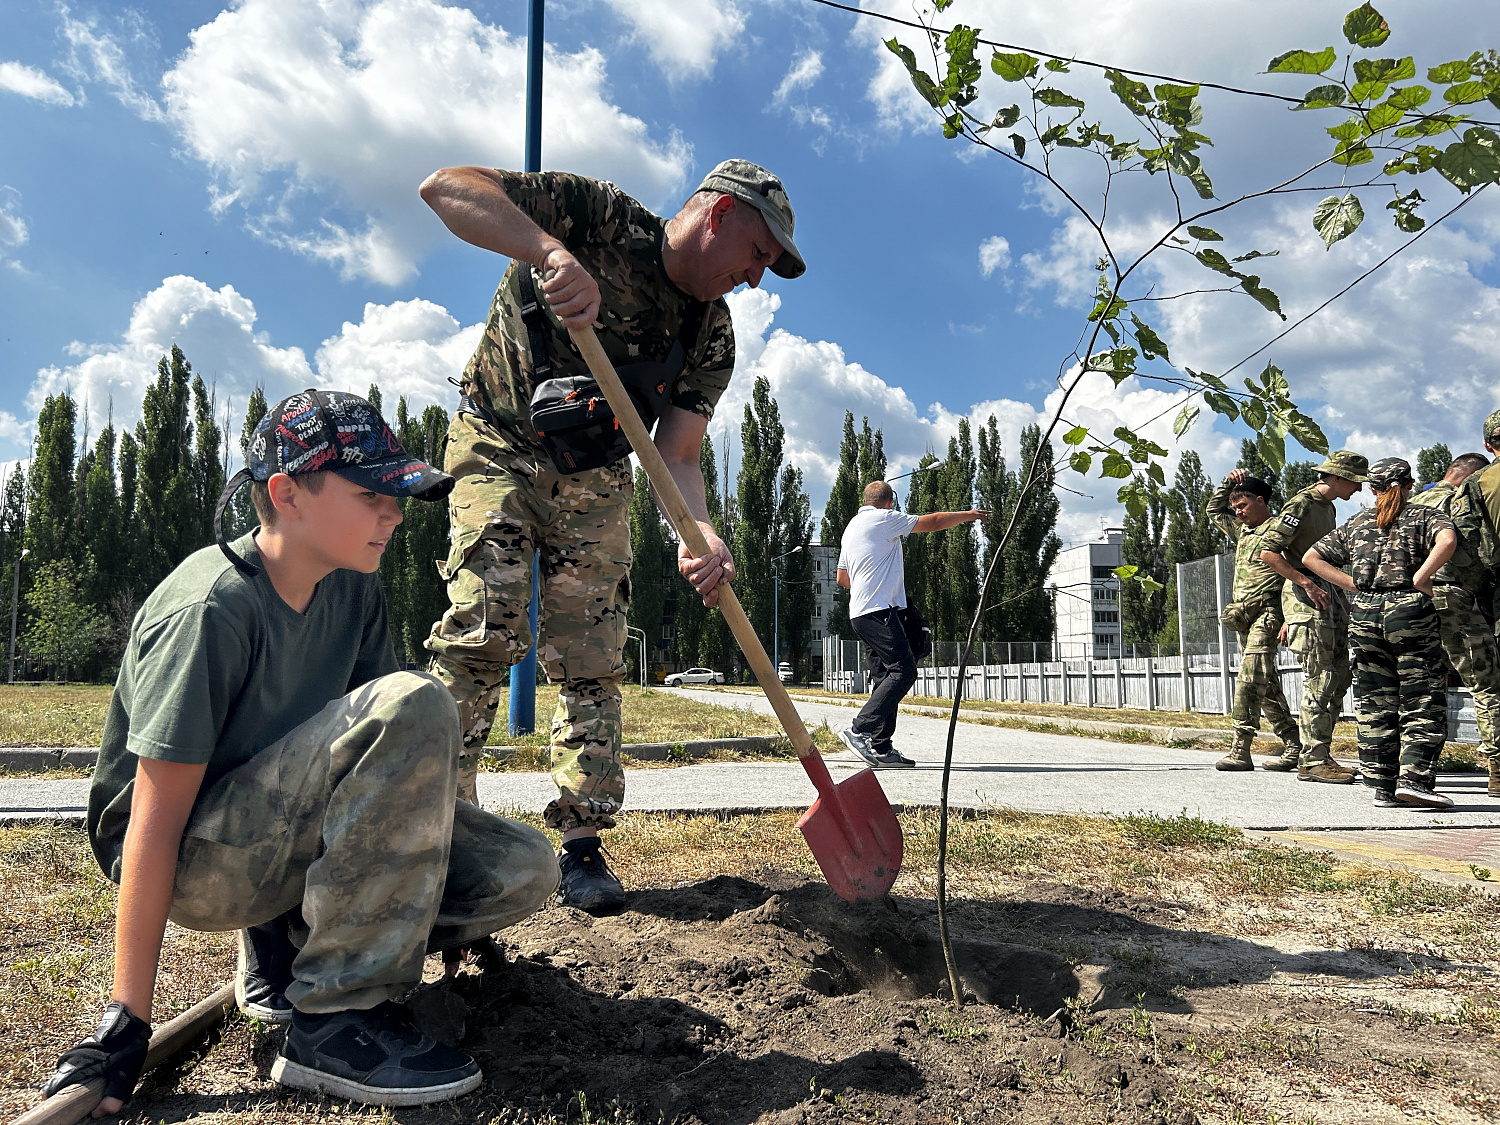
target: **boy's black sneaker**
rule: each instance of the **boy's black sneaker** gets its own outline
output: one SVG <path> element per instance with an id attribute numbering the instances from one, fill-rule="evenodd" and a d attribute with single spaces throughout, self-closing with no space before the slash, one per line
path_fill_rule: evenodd
<path id="1" fill-rule="evenodd" d="M 415 1106 L 453 1099 L 480 1087 L 483 1075 L 472 1057 L 419 1032 L 402 1006 L 387 1001 L 373 1009 L 314 1015 L 296 1011 L 270 1076 L 281 1085 L 336 1096 L 361 1103 L 391 1106 Z"/>
<path id="2" fill-rule="evenodd" d="M 557 898 L 560 904 L 592 912 L 617 909 L 625 903 L 625 892 L 622 884 L 608 867 L 599 837 L 585 837 L 566 842 L 559 856 L 561 879 Z"/>
<path id="3" fill-rule="evenodd" d="M 1399 777 L 1395 792 L 1395 796 L 1398 801 L 1407 805 L 1438 810 L 1449 810 L 1455 805 L 1451 798 L 1435 791 L 1433 784 L 1410 774 L 1403 774 Z"/>
<path id="4" fill-rule="evenodd" d="M 281 916 L 268 922 L 239 931 L 239 950 L 235 981 L 235 997 L 239 1010 L 263 1023 L 282 1024 L 292 1021 L 293 1007 L 284 994 L 293 979 L 292 965 L 298 951 L 290 940 L 286 916 Z"/>

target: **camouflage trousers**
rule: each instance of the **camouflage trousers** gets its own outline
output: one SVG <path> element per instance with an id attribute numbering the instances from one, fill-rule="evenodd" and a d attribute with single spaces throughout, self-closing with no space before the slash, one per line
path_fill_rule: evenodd
<path id="1" fill-rule="evenodd" d="M 528 617 L 533 559 L 540 551 L 540 659 L 560 691 L 551 726 L 551 773 L 560 795 L 544 810 L 545 824 L 555 829 L 612 827 L 624 795 L 624 774 L 619 762 L 624 645 L 631 555 L 628 509 L 633 490 L 628 461 L 577 475 L 558 474 L 548 462 L 513 453 L 489 423 L 459 412 L 450 426 L 445 469 L 458 479 L 450 498 L 451 550 L 443 569 L 451 604 L 425 643 L 434 656 L 430 670 L 447 685 L 458 704 L 463 741 L 458 795 L 474 802 L 478 761 L 493 726 L 507 670 L 525 656 L 533 641 Z"/>
<path id="2" fill-rule="evenodd" d="M 261 924 L 300 906 L 306 928 L 292 932 L 299 947 L 287 996 L 299 1010 L 311 1013 L 366 1009 L 400 996 L 421 982 L 424 954 L 470 942 L 521 920 L 540 908 L 559 882 L 558 867 L 549 842 L 539 831 L 453 799 L 459 740 L 454 703 L 442 685 L 424 673 L 398 672 L 373 681 L 328 706 L 201 793 L 180 847 L 170 918 L 190 930 L 223 931 Z"/>
<path id="3" fill-rule="evenodd" d="M 1262 712 L 1268 720 L 1275 734 L 1287 747 L 1301 747 L 1297 722 L 1292 715 L 1282 690 L 1276 664 L 1277 634 L 1282 620 L 1278 609 L 1272 607 L 1265 610 L 1240 637 L 1242 659 L 1236 682 L 1233 708 L 1234 732 L 1233 750 L 1249 749 L 1259 728 Z"/>
<path id="4" fill-rule="evenodd" d="M 1433 604 L 1437 613 L 1443 649 L 1449 664 L 1473 697 L 1482 753 L 1492 759 L 1500 756 L 1496 737 L 1500 730 L 1500 655 L 1495 638 L 1474 594 L 1457 585 L 1439 585 L 1434 588 Z"/>
<path id="5" fill-rule="evenodd" d="M 1336 592 L 1331 610 L 1316 617 L 1287 621 L 1287 647 L 1296 654 L 1304 673 L 1303 693 L 1300 706 L 1299 727 L 1303 750 L 1299 765 L 1308 767 L 1331 758 L 1331 742 L 1342 704 L 1352 682 L 1348 645 L 1349 618 Z"/>
<path id="6" fill-rule="evenodd" d="M 1446 673 L 1438 619 L 1431 600 L 1417 590 L 1362 593 L 1355 595 L 1350 631 L 1353 654 L 1360 762 L 1368 786 L 1393 790 L 1399 773 L 1411 773 L 1431 783 L 1436 761 L 1442 749 L 1447 730 Z"/>

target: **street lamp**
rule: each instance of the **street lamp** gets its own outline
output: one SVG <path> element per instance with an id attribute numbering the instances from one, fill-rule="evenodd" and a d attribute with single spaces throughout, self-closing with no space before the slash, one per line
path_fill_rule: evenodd
<path id="1" fill-rule="evenodd" d="M 18 616 L 19 572 L 21 561 L 30 553 L 29 549 L 23 549 L 18 556 L 14 564 L 11 627 L 9 650 L 8 684 L 14 684 L 15 648 Z"/>
<path id="2" fill-rule="evenodd" d="M 885 479 L 888 486 L 891 481 L 913 476 L 918 473 L 934 471 L 946 468 L 948 463 L 944 461 L 942 462 L 937 462 L 927 466 L 922 466 L 905 473 L 896 475 Z"/>
<path id="3" fill-rule="evenodd" d="M 779 618 L 779 570 L 777 564 L 782 560 L 791 555 L 801 552 L 803 548 L 798 546 L 772 560 L 773 572 L 773 603 L 774 633 L 773 650 L 775 654 L 776 671 L 778 680 L 780 679 Z"/>
<path id="4" fill-rule="evenodd" d="M 627 625 L 626 630 L 629 637 L 637 640 L 639 645 L 640 683 L 641 688 L 645 691 L 647 682 L 646 669 L 646 635 L 643 629 Z"/>

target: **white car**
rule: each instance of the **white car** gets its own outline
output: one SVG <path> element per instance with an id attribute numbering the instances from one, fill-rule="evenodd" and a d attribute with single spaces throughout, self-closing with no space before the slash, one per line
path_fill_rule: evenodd
<path id="1" fill-rule="evenodd" d="M 687 684 L 725 684 L 725 674 L 705 668 L 693 668 L 683 672 L 669 674 L 665 679 L 665 687 L 681 687 Z"/>
<path id="2" fill-rule="evenodd" d="M 779 678 L 782 683 L 791 683 L 793 678 L 793 672 L 792 665 L 786 661 L 782 661 L 778 666 L 778 674 Z"/>

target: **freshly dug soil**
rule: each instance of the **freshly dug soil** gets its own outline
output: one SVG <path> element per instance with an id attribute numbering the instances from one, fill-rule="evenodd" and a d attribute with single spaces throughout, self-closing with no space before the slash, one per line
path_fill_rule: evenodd
<path id="1" fill-rule="evenodd" d="M 467 1004 L 465 1028 L 433 1023 L 479 1057 L 487 1079 L 480 1092 L 445 1106 L 388 1111 L 397 1121 L 422 1123 L 635 1122 L 722 1125 L 825 1123 L 1136 1122 L 1178 1125 L 1215 1121 L 1478 1123 L 1500 1113 L 1500 1060 L 1493 1026 L 1471 1019 L 1436 1023 L 1392 983 L 1399 974 L 1430 981 L 1487 970 L 1355 940 L 1345 949 L 1291 949 L 1210 933 L 1198 906 L 1060 884 L 1032 884 L 1026 898 L 956 903 L 953 922 L 967 1004 L 950 1005 L 932 899 L 906 896 L 851 906 L 805 876 L 768 868 L 630 895 L 627 910 L 604 918 L 553 906 L 504 934 L 505 965 L 466 971 L 451 987 Z M 350 1106 L 281 1089 L 267 1077 L 281 1033 L 236 1020 L 198 1057 L 147 1081 L 133 1107 L 135 1121 L 298 1121 L 348 1116 Z"/>

